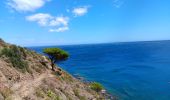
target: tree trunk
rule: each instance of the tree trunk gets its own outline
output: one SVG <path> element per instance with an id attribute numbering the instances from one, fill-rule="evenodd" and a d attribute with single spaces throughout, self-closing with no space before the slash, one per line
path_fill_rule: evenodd
<path id="1" fill-rule="evenodd" d="M 52 71 L 55 71 L 55 64 L 53 63 L 51 63 L 52 69 Z"/>
<path id="2" fill-rule="evenodd" d="M 55 62 L 53 56 L 51 59 L 50 57 L 51 63 L 52 71 L 55 71 Z"/>

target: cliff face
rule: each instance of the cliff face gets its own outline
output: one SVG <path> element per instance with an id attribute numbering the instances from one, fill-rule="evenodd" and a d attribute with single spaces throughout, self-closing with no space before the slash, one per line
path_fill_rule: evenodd
<path id="1" fill-rule="evenodd" d="M 0 100 L 97 100 L 97 99 L 101 100 L 104 98 L 96 92 L 94 90 L 90 89 L 89 85 L 85 84 L 74 78 L 70 75 L 58 67 L 56 67 L 56 71 L 51 71 L 50 61 L 44 56 L 43 56 L 25 48 L 24 48 L 17 46 L 8 44 L 1 40 L 0 41 Z"/>

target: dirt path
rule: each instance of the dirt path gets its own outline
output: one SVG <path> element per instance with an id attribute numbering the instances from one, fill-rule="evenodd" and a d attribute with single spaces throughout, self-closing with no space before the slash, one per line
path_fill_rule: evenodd
<path id="1" fill-rule="evenodd" d="M 38 76 L 33 79 L 25 80 L 15 84 L 12 86 L 11 90 L 15 91 L 15 94 L 12 95 L 12 99 L 15 100 L 22 100 L 22 98 L 20 97 L 24 97 L 34 92 L 34 89 L 39 86 L 42 82 L 43 79 L 47 77 L 52 77 L 54 76 L 47 74 L 49 73 L 45 73 L 43 74 L 42 74 Z"/>

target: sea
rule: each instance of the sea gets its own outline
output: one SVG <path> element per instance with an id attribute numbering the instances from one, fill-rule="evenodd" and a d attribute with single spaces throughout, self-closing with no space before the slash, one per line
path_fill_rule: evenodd
<path id="1" fill-rule="evenodd" d="M 124 42 L 116 43 L 94 44 L 76 45 L 54 46 L 28 47 L 31 49 L 39 53 L 43 54 L 42 52 L 44 48 L 54 47 L 58 47 L 63 49 L 69 52 L 70 56 L 68 60 L 58 63 L 61 68 L 70 73 L 74 76 L 75 75 L 79 75 L 85 78 L 86 80 L 100 82 L 105 88 L 108 92 L 117 97 L 121 100 L 170 100 L 170 41 L 153 41 L 151 42 Z"/>

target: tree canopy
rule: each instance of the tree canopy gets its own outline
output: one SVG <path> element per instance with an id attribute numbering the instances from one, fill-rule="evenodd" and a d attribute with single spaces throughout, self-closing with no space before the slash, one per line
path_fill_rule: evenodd
<path id="1" fill-rule="evenodd" d="M 65 51 L 59 48 L 45 48 L 43 51 L 44 53 L 48 55 L 49 59 L 51 60 L 52 70 L 54 70 L 54 64 L 59 61 L 67 60 L 69 56 L 69 54 Z"/>

